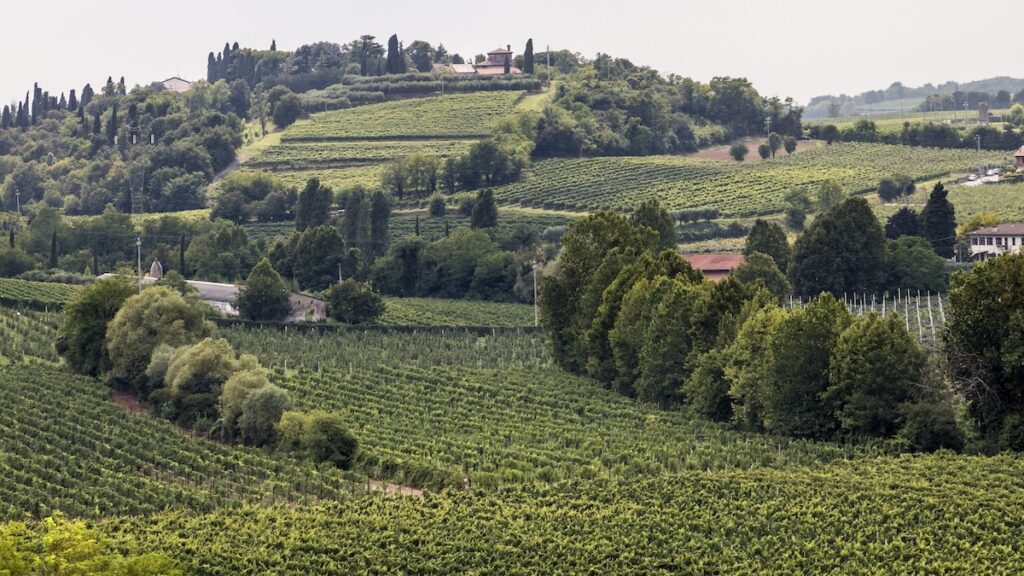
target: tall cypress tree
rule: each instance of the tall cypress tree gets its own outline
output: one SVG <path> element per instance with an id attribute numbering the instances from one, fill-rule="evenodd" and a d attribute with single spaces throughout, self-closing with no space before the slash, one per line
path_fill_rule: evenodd
<path id="1" fill-rule="evenodd" d="M 523 57 L 523 72 L 526 74 L 534 74 L 534 51 L 532 38 L 527 41 Z"/>
<path id="2" fill-rule="evenodd" d="M 101 131 L 101 119 L 100 115 L 98 111 L 93 113 L 93 127 L 92 131 L 93 135 L 99 135 Z"/>
<path id="3" fill-rule="evenodd" d="M 217 63 L 216 58 L 213 51 L 208 54 L 207 71 L 206 78 L 208 83 L 212 83 L 216 82 L 217 78 Z"/>
<path id="4" fill-rule="evenodd" d="M 80 106 L 84 108 L 90 103 L 94 96 L 94 91 L 90 84 L 86 84 L 83 89 L 80 104 Z"/>
<path id="5" fill-rule="evenodd" d="M 956 239 L 956 232 L 955 209 L 947 198 L 948 193 L 940 182 L 935 185 L 925 206 L 920 216 L 921 230 L 924 236 L 932 245 L 937 254 L 945 258 L 953 258 Z"/>
<path id="6" fill-rule="evenodd" d="M 506 53 L 504 61 L 504 74 L 508 76 L 511 72 L 511 55 Z"/>
<path id="7" fill-rule="evenodd" d="M 115 103 L 111 110 L 111 115 L 107 125 L 107 138 L 108 144 L 113 145 L 118 132 L 118 125 L 117 104 Z"/>
<path id="8" fill-rule="evenodd" d="M 59 98 L 57 109 L 60 110 L 64 110 L 68 108 L 68 103 L 63 92 L 62 92 Z"/>
<path id="9" fill-rule="evenodd" d="M 401 63 L 401 57 L 397 35 L 393 34 L 388 41 L 388 50 L 386 59 L 385 68 L 387 74 L 399 74 L 401 70 L 400 61 Z"/>
<path id="10" fill-rule="evenodd" d="M 77 98 L 75 89 L 70 89 L 67 105 L 67 109 L 70 111 L 76 111 L 79 107 L 79 103 Z"/>
<path id="11" fill-rule="evenodd" d="M 117 94 L 121 96 L 126 95 L 126 91 L 125 78 L 121 76 L 117 86 Z"/>
<path id="12" fill-rule="evenodd" d="M 0 117 L 0 128 L 6 129 L 12 127 L 13 120 L 11 114 L 9 105 L 4 105 L 2 112 L 2 117 Z"/>
<path id="13" fill-rule="evenodd" d="M 277 49 L 276 44 L 276 40 L 272 39 L 272 42 L 270 47 L 270 51 L 272 52 L 276 52 Z"/>

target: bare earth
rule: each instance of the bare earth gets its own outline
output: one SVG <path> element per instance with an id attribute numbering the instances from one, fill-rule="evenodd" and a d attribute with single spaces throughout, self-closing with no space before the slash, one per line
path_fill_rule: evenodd
<path id="1" fill-rule="evenodd" d="M 729 150 L 732 145 L 738 143 L 745 143 L 749 151 L 744 162 L 760 162 L 761 159 L 757 151 L 760 145 L 767 143 L 767 137 L 746 137 L 727 144 L 712 147 L 704 149 L 689 155 L 691 157 L 712 160 L 735 162 L 729 154 Z M 813 140 L 802 140 L 797 143 L 797 153 L 801 151 L 817 147 L 825 144 L 821 141 Z M 785 155 L 785 150 L 781 150 L 776 154 Z"/>

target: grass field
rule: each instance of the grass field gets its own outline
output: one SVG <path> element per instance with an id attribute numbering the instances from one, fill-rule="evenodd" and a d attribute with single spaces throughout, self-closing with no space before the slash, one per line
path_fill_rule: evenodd
<path id="1" fill-rule="evenodd" d="M 949 186 L 948 200 L 954 205 L 957 223 L 963 223 L 979 213 L 995 213 L 1002 217 L 1005 222 L 1024 220 L 1024 184 L 988 184 L 977 186 Z M 932 186 L 930 182 L 928 185 L 919 186 L 916 192 L 907 199 L 906 204 L 919 213 L 927 202 Z M 886 204 L 878 202 L 873 207 L 876 214 L 883 223 L 890 216 L 904 206 L 903 201 Z"/>
<path id="2" fill-rule="evenodd" d="M 246 165 L 251 168 L 268 168 L 276 170 L 297 170 L 353 164 L 379 163 L 416 153 L 424 153 L 440 157 L 446 157 L 460 155 L 467 151 L 474 140 L 445 140 L 393 141 L 366 142 L 356 141 L 344 141 L 316 142 L 304 141 L 286 142 L 278 146 L 268 148 L 263 152 L 254 156 Z"/>
<path id="3" fill-rule="evenodd" d="M 564 210 L 631 209 L 645 199 L 656 198 L 669 209 L 716 207 L 726 216 L 748 216 L 777 213 L 784 209 L 783 195 L 796 186 L 812 187 L 826 179 L 834 180 L 852 194 L 874 191 L 880 178 L 896 173 L 906 173 L 917 179 L 964 172 L 978 159 L 974 151 L 933 149 L 875 144 L 843 143 L 811 149 L 768 162 L 744 163 L 714 161 L 672 156 L 604 158 L 546 160 L 536 163 L 521 182 L 497 188 L 494 195 L 500 203 Z M 986 153 L 982 158 L 993 162 L 1001 159 L 1004 153 Z"/>

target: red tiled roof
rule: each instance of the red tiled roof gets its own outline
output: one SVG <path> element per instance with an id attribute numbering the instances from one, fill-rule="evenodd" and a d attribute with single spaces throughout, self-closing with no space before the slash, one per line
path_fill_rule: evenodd
<path id="1" fill-rule="evenodd" d="M 494 54 L 512 54 L 511 50 L 504 48 L 500 47 L 496 49 L 488 52 L 487 55 Z"/>
<path id="2" fill-rule="evenodd" d="M 683 257 L 693 268 L 705 272 L 727 272 L 734 269 L 743 263 L 746 260 L 742 254 L 726 253 L 712 253 L 710 254 L 684 254 Z"/>

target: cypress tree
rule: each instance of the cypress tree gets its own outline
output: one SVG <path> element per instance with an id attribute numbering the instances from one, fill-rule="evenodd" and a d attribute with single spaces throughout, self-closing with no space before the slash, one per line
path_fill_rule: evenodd
<path id="1" fill-rule="evenodd" d="M 217 78 L 217 63 L 216 58 L 213 51 L 208 54 L 207 71 L 206 78 L 209 83 L 214 83 Z"/>
<path id="2" fill-rule="evenodd" d="M 30 113 L 31 109 L 30 104 L 30 95 L 27 91 L 23 107 L 24 113 L 24 119 L 25 123 L 24 128 L 27 128 L 31 121 Z"/>
<path id="3" fill-rule="evenodd" d="M 79 107 L 79 103 L 77 98 L 75 89 L 70 89 L 67 105 L 67 110 L 77 110 Z"/>
<path id="4" fill-rule="evenodd" d="M 63 92 L 62 92 L 59 98 L 59 99 L 57 107 L 58 110 L 64 110 L 68 108 L 68 103 Z"/>
<path id="5" fill-rule="evenodd" d="M 15 234 L 13 226 L 9 231 L 8 237 L 9 247 L 13 249 L 15 246 Z"/>
<path id="6" fill-rule="evenodd" d="M 12 127 L 13 121 L 10 110 L 10 106 L 4 105 L 2 112 L 2 116 L 0 116 L 0 128 L 6 129 Z"/>
<path id="7" fill-rule="evenodd" d="M 57 232 L 54 228 L 51 237 L 50 255 L 49 258 L 48 266 L 51 270 L 57 268 L 58 257 L 57 244 Z"/>
<path id="8" fill-rule="evenodd" d="M 504 61 L 504 74 L 508 76 L 511 72 L 511 55 L 506 53 Z"/>
<path id="9" fill-rule="evenodd" d="M 921 230 L 924 236 L 932 245 L 936 253 L 944 258 L 953 258 L 956 239 L 956 232 L 955 209 L 947 198 L 948 193 L 941 183 L 937 183 L 933 189 L 920 217 Z"/>
<path id="10" fill-rule="evenodd" d="M 415 219 L 414 228 L 414 233 L 416 237 L 420 237 L 420 224 L 419 215 L 416 215 Z"/>
<path id="11" fill-rule="evenodd" d="M 380 256 L 386 253 L 388 245 L 389 233 L 388 231 L 391 208 L 391 202 L 385 193 L 381 191 L 376 191 L 372 196 L 370 210 L 370 238 L 372 246 L 370 253 L 376 256 Z"/>
<path id="12" fill-rule="evenodd" d="M 86 84 L 83 89 L 81 99 L 79 105 L 83 108 L 87 106 L 90 103 L 94 96 L 94 90 L 92 89 L 90 84 Z"/>
<path id="13" fill-rule="evenodd" d="M 179 255 L 178 272 L 184 276 L 187 276 L 186 271 L 186 263 L 185 259 L 186 247 L 186 241 L 185 236 L 183 233 L 180 237 L 179 246 Z"/>
<path id="14" fill-rule="evenodd" d="M 272 38 L 272 42 L 270 47 L 270 51 L 272 52 L 276 52 L 277 49 L 276 44 L 276 40 L 273 40 Z"/>
<path id="15" fill-rule="evenodd" d="M 393 34 L 388 41 L 388 50 L 386 59 L 385 68 L 387 74 L 396 74 L 400 73 L 400 65 L 401 57 L 397 35 Z"/>
<path id="16" fill-rule="evenodd" d="M 109 145 L 114 145 L 118 130 L 117 104 L 116 103 L 112 106 L 110 119 L 107 124 L 107 140 Z"/>
<path id="17" fill-rule="evenodd" d="M 444 220 L 445 228 L 444 230 L 445 238 L 448 238 L 450 235 L 450 231 L 449 222 L 447 219 Z"/>
<path id="18" fill-rule="evenodd" d="M 126 89 L 125 80 L 123 76 L 121 76 L 117 86 L 117 94 L 122 96 L 126 95 Z"/>
<path id="19" fill-rule="evenodd" d="M 101 131 L 101 119 L 100 115 L 97 110 L 93 115 L 93 128 L 92 133 L 95 135 L 99 135 Z"/>
<path id="20" fill-rule="evenodd" d="M 524 49 L 523 64 L 523 72 L 526 74 L 534 74 L 534 51 L 532 38 L 527 40 L 525 51 Z"/>
<path id="21" fill-rule="evenodd" d="M 478 193 L 471 216 L 471 227 L 475 229 L 490 228 L 494 227 L 497 223 L 498 212 L 491 189 L 485 189 Z"/>

